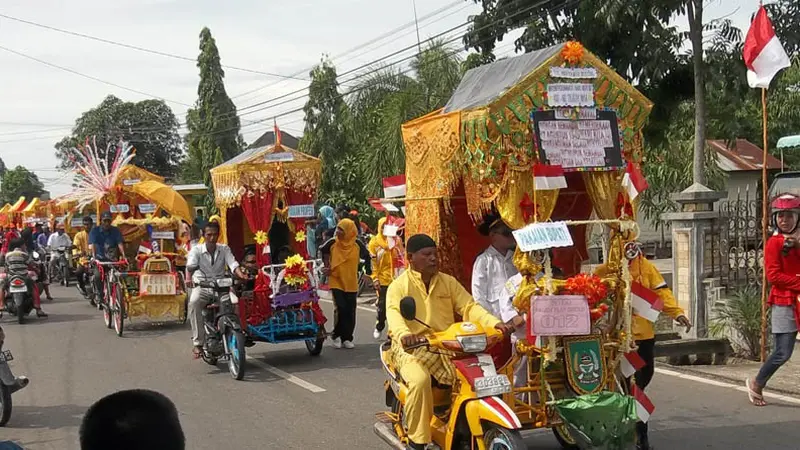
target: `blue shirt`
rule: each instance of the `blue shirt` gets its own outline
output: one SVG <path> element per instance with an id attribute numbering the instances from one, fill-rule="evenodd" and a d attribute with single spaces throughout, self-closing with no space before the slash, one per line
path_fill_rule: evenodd
<path id="1" fill-rule="evenodd" d="M 106 256 L 108 249 L 116 248 L 120 244 L 124 242 L 122 235 L 118 228 L 111 226 L 108 230 L 104 230 L 102 226 L 93 227 L 89 235 L 89 244 L 94 245 L 95 247 L 95 253 L 98 259 L 107 259 Z"/>

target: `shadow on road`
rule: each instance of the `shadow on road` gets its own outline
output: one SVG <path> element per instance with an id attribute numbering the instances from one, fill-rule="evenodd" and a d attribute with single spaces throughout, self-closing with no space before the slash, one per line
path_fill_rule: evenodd
<path id="1" fill-rule="evenodd" d="M 304 347 L 283 348 L 279 345 L 269 344 L 259 344 L 248 353 L 249 356 L 257 358 L 266 363 L 298 376 L 302 373 L 314 372 L 321 369 L 329 370 L 344 369 L 378 369 L 381 365 L 379 358 L 378 343 L 357 345 L 355 349 L 348 350 L 344 349 L 335 349 L 329 345 L 325 346 L 321 355 L 316 357 L 310 356 Z"/>
<path id="2" fill-rule="evenodd" d="M 48 323 L 82 322 L 96 319 L 100 322 L 102 320 L 101 316 L 86 314 L 51 314 L 46 318 L 38 318 L 34 313 L 29 314 L 22 326 L 29 326 L 44 325 Z M 16 324 L 16 318 L 5 313 L 1 319 L 0 317 L 0 325 L 13 323 Z M 48 311 L 45 307 L 44 311 Z"/>
<path id="3" fill-rule="evenodd" d="M 28 406 L 22 405 L 13 407 L 12 417 L 7 427 L 11 429 L 46 429 L 77 428 L 80 424 L 88 406 L 70 405 L 42 406 Z"/>
<path id="4" fill-rule="evenodd" d="M 124 333 L 123 337 L 136 338 L 157 338 L 172 335 L 179 333 L 187 333 L 190 325 L 177 322 L 152 322 L 145 319 L 138 319 L 135 321 L 126 321 Z"/>

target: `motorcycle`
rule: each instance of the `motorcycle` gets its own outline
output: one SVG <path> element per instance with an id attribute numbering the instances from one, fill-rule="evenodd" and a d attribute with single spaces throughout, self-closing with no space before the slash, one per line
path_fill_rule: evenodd
<path id="1" fill-rule="evenodd" d="M 232 290 L 233 280 L 230 276 L 214 280 L 203 280 L 198 282 L 195 288 L 208 289 L 213 293 L 214 299 L 203 311 L 203 323 L 206 337 L 203 346 L 202 358 L 208 365 L 216 365 L 220 359 L 227 361 L 230 374 L 236 381 L 244 378 L 246 355 L 245 349 L 246 343 L 246 337 L 233 305 L 239 302 Z M 226 299 L 225 294 L 229 294 Z"/>
<path id="2" fill-rule="evenodd" d="M 70 269 L 67 255 L 68 247 L 61 246 L 55 249 L 55 253 L 57 254 L 57 260 L 54 262 L 48 262 L 48 268 L 50 268 L 50 280 L 54 281 L 58 280 L 63 286 L 69 287 Z"/>
<path id="3" fill-rule="evenodd" d="M 90 259 L 84 256 L 78 256 L 73 258 L 75 267 L 83 266 L 84 270 L 82 275 L 75 275 L 84 277 L 84 282 L 85 290 L 81 292 L 80 283 L 76 283 L 76 288 L 81 295 L 87 300 L 92 307 L 98 306 L 95 300 L 94 277 L 92 268 L 90 263 Z"/>
<path id="4" fill-rule="evenodd" d="M 13 356 L 10 350 L 3 350 L 4 339 L 5 335 L 1 327 L 0 330 L 0 427 L 5 426 L 10 419 L 12 411 L 12 399 L 11 395 L 27 386 L 29 382 L 28 378 L 23 376 L 15 377 L 11 371 L 8 362 L 13 361 Z"/>
<path id="5" fill-rule="evenodd" d="M 38 289 L 37 283 L 38 277 L 37 271 L 32 268 L 29 268 L 27 276 L 12 274 L 1 274 L 8 278 L 7 282 L 6 311 L 10 314 L 16 316 L 19 324 L 24 323 L 25 318 L 34 308 L 33 298 L 34 294 L 33 289 Z M 27 283 L 27 278 L 32 281 L 30 289 Z"/>
<path id="6" fill-rule="evenodd" d="M 434 413 L 431 422 L 433 445 L 429 446 L 440 450 L 497 450 L 523 450 L 528 449 L 520 434 L 522 426 L 515 413 L 499 396 L 511 392 L 512 385 L 507 375 L 497 373 L 493 358 L 483 352 L 503 340 L 503 333 L 494 329 L 486 329 L 479 324 L 459 321 L 444 331 L 429 334 L 423 343 L 410 346 L 406 350 L 422 347 L 448 351 L 457 354 L 451 360 L 456 369 L 457 379 L 453 386 L 444 386 L 432 379 Z M 380 349 L 381 362 L 388 378 L 384 385 L 386 404 L 392 410 L 379 415 L 379 420 L 373 427 L 378 436 L 393 448 L 404 449 L 408 442 L 408 432 L 404 415 L 408 388 L 392 360 L 391 342 L 384 342 Z M 405 297 L 399 305 L 404 320 L 422 322 L 416 319 L 416 306 L 412 297 Z"/>

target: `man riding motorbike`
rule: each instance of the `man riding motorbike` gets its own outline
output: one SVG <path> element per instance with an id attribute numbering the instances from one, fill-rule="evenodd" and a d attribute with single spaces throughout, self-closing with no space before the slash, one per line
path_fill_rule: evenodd
<path id="1" fill-rule="evenodd" d="M 90 255 L 89 241 L 88 238 L 93 226 L 93 219 L 89 216 L 85 216 L 82 221 L 83 223 L 83 229 L 75 235 L 74 242 L 74 250 L 73 254 L 77 256 L 86 256 Z M 86 279 L 88 275 L 86 266 L 80 264 L 76 264 L 75 274 L 79 288 L 82 294 L 86 296 Z"/>
<path id="2" fill-rule="evenodd" d="M 25 244 L 26 250 L 31 256 L 34 251 L 37 251 L 40 255 L 44 255 L 44 249 L 38 246 L 34 238 L 33 231 L 29 228 L 22 231 L 21 236 Z M 45 292 L 47 300 L 53 301 L 49 288 L 49 278 L 47 275 L 47 271 L 43 261 L 40 259 L 38 270 L 39 272 L 39 280 Z"/>
<path id="3" fill-rule="evenodd" d="M 24 278 L 28 289 L 32 293 L 34 309 L 35 309 L 38 317 L 47 317 L 48 315 L 42 310 L 40 300 L 40 294 L 34 285 L 33 281 L 28 276 L 29 265 L 33 264 L 33 260 L 27 250 L 25 243 L 22 239 L 17 238 L 11 241 L 9 245 L 10 250 L 6 255 L 6 277 L 0 280 L 0 311 L 5 310 L 5 299 L 7 291 L 7 282 L 10 277 L 16 275 L 20 276 Z"/>
<path id="4" fill-rule="evenodd" d="M 108 262 L 113 251 L 117 251 L 119 260 L 124 262 L 125 258 L 123 237 L 119 229 L 111 225 L 112 220 L 112 216 L 110 212 L 106 211 L 101 214 L 101 226 L 93 228 L 90 232 L 88 240 L 92 255 L 97 261 Z M 104 293 L 104 283 L 100 273 L 100 265 L 94 265 L 94 274 L 95 292 L 98 300 L 102 301 Z"/>
<path id="5" fill-rule="evenodd" d="M 228 269 L 239 277 L 246 279 L 247 277 L 228 246 L 223 244 L 218 244 L 220 228 L 219 224 L 215 222 L 207 222 L 204 228 L 204 243 L 196 245 L 190 252 L 187 258 L 187 272 L 192 275 L 192 284 L 196 285 L 202 279 L 213 280 L 224 278 Z M 198 360 L 202 355 L 205 338 L 205 329 L 203 321 L 203 311 L 214 297 L 208 289 L 194 287 L 191 291 L 188 307 L 188 313 L 192 330 L 193 357 Z M 229 295 L 226 293 L 222 301 L 228 300 Z"/>
<path id="6" fill-rule="evenodd" d="M 50 274 L 58 273 L 59 260 L 61 256 L 58 249 L 63 247 L 65 251 L 64 255 L 65 259 L 68 251 L 70 251 L 73 245 L 72 240 L 65 232 L 65 227 L 63 223 L 56 224 L 56 232 L 51 234 L 48 239 L 47 244 L 51 256 L 49 266 Z M 67 280 L 62 280 L 63 282 Z"/>
<path id="7" fill-rule="evenodd" d="M 387 320 L 396 365 L 408 388 L 405 416 L 407 423 L 410 449 L 424 449 L 432 440 L 430 425 L 433 412 L 433 397 L 431 376 L 444 385 L 452 385 L 456 379 L 455 370 L 447 356 L 429 351 L 424 346 L 407 353 L 404 348 L 423 342 L 425 333 L 444 331 L 455 322 L 454 315 L 458 314 L 466 321 L 476 322 L 487 328 L 496 328 L 508 336 L 513 330 L 513 326 L 505 323 L 494 317 L 476 302 L 465 288 L 453 276 L 438 272 L 437 250 L 435 242 L 427 235 L 419 234 L 408 238 L 407 245 L 410 267 L 389 286 L 387 297 Z M 419 320 L 430 328 L 416 322 L 406 322 L 400 311 L 400 300 L 407 296 L 414 297 Z"/>

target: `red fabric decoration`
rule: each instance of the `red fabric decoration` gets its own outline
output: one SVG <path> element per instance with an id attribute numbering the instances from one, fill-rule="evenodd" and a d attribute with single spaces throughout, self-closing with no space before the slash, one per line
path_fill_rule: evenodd
<path id="1" fill-rule="evenodd" d="M 247 221 L 251 231 L 254 233 L 261 231 L 268 233 L 271 224 L 272 216 L 273 192 L 252 195 L 248 194 L 243 195 L 241 201 L 242 211 Z M 256 253 L 257 263 L 261 266 L 268 264 L 267 254 L 264 254 L 262 245 L 256 243 Z M 229 230 L 228 235 L 236 234 L 235 230 Z"/>
<path id="2" fill-rule="evenodd" d="M 245 322 L 252 325 L 258 325 L 264 323 L 272 314 L 272 308 L 270 298 L 272 292 L 270 286 L 271 279 L 260 270 L 256 278 L 256 283 L 252 300 L 245 302 L 244 312 L 240 310 L 241 318 Z"/>
<path id="3" fill-rule="evenodd" d="M 575 295 L 582 295 L 586 297 L 590 307 L 595 308 L 599 302 L 606 298 L 608 294 L 607 288 L 599 276 L 592 274 L 581 273 L 566 280 L 564 289 L 567 293 Z"/>
<path id="4" fill-rule="evenodd" d="M 312 194 L 301 192 L 287 190 L 285 195 L 287 203 L 292 206 L 312 204 L 314 203 Z M 299 254 L 303 256 L 304 260 L 308 260 L 309 256 L 306 242 L 297 242 L 293 233 L 289 238 L 293 249 Z M 294 228 L 294 234 L 302 230 L 305 231 L 305 226 L 306 218 L 289 218 Z"/>
<path id="5" fill-rule="evenodd" d="M 633 210 L 631 204 L 626 197 L 621 191 L 617 197 L 616 212 L 618 217 L 633 217 Z"/>
<path id="6" fill-rule="evenodd" d="M 535 212 L 535 204 L 531 200 L 527 192 L 524 196 L 519 205 L 522 211 L 525 222 L 528 222 L 533 216 Z"/>

